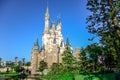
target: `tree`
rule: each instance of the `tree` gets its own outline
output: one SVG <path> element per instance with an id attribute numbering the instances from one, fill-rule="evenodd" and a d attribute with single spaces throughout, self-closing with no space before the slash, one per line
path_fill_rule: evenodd
<path id="1" fill-rule="evenodd" d="M 102 69 L 106 69 L 104 67 L 108 68 L 109 69 L 116 64 L 116 55 L 113 53 L 112 52 L 109 48 L 104 47 L 96 43 L 94 43 L 89 45 L 83 49 L 81 49 L 80 58 L 79 56 L 80 61 L 79 62 L 81 71 L 91 71 L 95 72 L 96 71 L 100 71 L 101 73 L 100 67 Z M 101 55 L 101 59 L 100 57 Z"/>
<path id="2" fill-rule="evenodd" d="M 43 71 L 47 68 L 47 63 L 42 60 L 41 62 L 40 60 L 39 67 L 39 71 L 42 72 L 43 75 Z"/>
<path id="3" fill-rule="evenodd" d="M 120 43 L 120 1 L 118 0 L 88 0 L 87 5 L 87 9 L 93 14 L 89 14 L 91 15 L 87 17 L 88 27 L 87 25 L 88 32 L 89 32 L 96 35 L 98 37 L 99 37 L 101 45 L 102 44 L 104 44 L 102 45 L 112 50 L 114 54 L 115 52 L 116 54 L 119 62 L 120 60 L 120 45 L 119 47 Z"/>
<path id="4" fill-rule="evenodd" d="M 62 58 L 62 62 L 66 71 L 69 72 L 67 71 L 72 71 L 74 60 L 75 60 L 73 55 L 72 52 L 71 47 L 68 45 L 67 44 L 65 50 L 62 55 L 63 57 Z"/>
<path id="5" fill-rule="evenodd" d="M 60 63 L 53 63 L 51 67 L 51 72 L 54 74 L 62 73 L 63 69 L 63 65 Z"/>
<path id="6" fill-rule="evenodd" d="M 19 66 L 11 66 L 11 70 L 12 69 L 17 72 L 18 72 L 19 68 Z"/>
<path id="7" fill-rule="evenodd" d="M 30 66 L 31 64 L 31 62 L 26 62 L 25 66 Z"/>
<path id="8" fill-rule="evenodd" d="M 14 71 L 19 73 L 24 71 L 24 68 L 19 66 L 20 65 L 18 65 L 11 66 L 11 69 L 15 70 Z"/>
<path id="9" fill-rule="evenodd" d="M 92 43 L 94 44 L 89 45 L 86 47 L 86 51 L 89 55 L 89 60 L 92 64 L 93 66 L 93 71 L 96 71 L 98 62 L 98 56 L 102 55 L 103 51 L 103 50 L 102 46 L 100 46 L 96 43 Z"/>
<path id="10" fill-rule="evenodd" d="M 111 67 L 116 65 L 117 63 L 117 57 L 115 53 L 111 53 L 114 51 L 111 51 L 111 49 L 105 47 L 103 48 L 104 52 L 103 50 L 105 59 L 104 62 L 104 66 L 108 67 L 106 68 L 111 68 Z"/>
<path id="11" fill-rule="evenodd" d="M 21 61 L 19 61 L 18 64 L 21 68 L 23 66 L 23 62 Z"/>
<path id="12" fill-rule="evenodd" d="M 79 57 L 78 66 L 79 72 L 86 72 L 88 68 L 87 69 L 88 64 L 88 61 L 86 52 L 85 48 L 82 48 L 81 51 L 80 55 L 79 53 Z"/>
<path id="13" fill-rule="evenodd" d="M 31 66 L 31 62 L 27 62 L 26 61 L 25 66 L 27 66 L 27 71 L 28 69 L 28 67 Z"/>

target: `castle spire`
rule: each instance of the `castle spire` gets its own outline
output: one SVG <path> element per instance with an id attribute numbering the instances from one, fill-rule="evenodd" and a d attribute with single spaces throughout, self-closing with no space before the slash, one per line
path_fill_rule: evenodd
<path id="1" fill-rule="evenodd" d="M 37 37 L 35 44 L 35 46 L 39 46 L 38 39 Z"/>
<path id="2" fill-rule="evenodd" d="M 48 33 L 49 27 L 49 21 L 50 19 L 49 14 L 48 5 L 46 10 L 45 17 L 45 26 L 44 33 Z"/>
<path id="3" fill-rule="evenodd" d="M 47 5 L 46 13 L 45 16 L 48 17 L 49 17 L 49 10 Z"/>
<path id="4" fill-rule="evenodd" d="M 62 23 L 61 25 L 61 20 L 59 18 L 57 26 L 57 30 L 61 31 Z"/>
<path id="5" fill-rule="evenodd" d="M 66 42 L 66 46 L 69 46 L 70 45 L 68 37 L 67 36 Z"/>
<path id="6" fill-rule="evenodd" d="M 55 30 L 56 28 L 55 29 L 55 24 L 56 23 L 52 22 L 52 29 Z"/>
<path id="7" fill-rule="evenodd" d="M 37 38 L 35 43 L 34 44 L 33 50 L 39 50 L 39 47 L 38 38 Z"/>

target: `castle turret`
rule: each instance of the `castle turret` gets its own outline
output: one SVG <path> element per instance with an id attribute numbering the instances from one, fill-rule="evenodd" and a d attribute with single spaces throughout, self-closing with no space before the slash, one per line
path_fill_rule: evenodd
<path id="1" fill-rule="evenodd" d="M 38 38 L 37 38 L 35 43 L 34 44 L 33 50 L 39 50 L 39 47 Z"/>
<path id="2" fill-rule="evenodd" d="M 66 42 L 66 46 L 70 46 L 69 40 L 67 36 Z"/>
<path id="3" fill-rule="evenodd" d="M 65 45 L 67 49 L 68 47 L 72 50 L 70 51 L 73 52 L 73 49 L 69 41 L 68 36 L 66 39 L 66 44 Z"/>
<path id="4" fill-rule="evenodd" d="M 18 65 L 18 57 L 15 57 L 15 65 Z"/>
<path id="5" fill-rule="evenodd" d="M 55 28 L 55 23 L 53 21 L 52 25 L 52 29 L 54 32 Z"/>
<path id="6" fill-rule="evenodd" d="M 31 60 L 31 64 L 32 72 L 34 75 L 36 71 L 38 68 L 39 63 L 38 65 L 39 62 L 38 60 L 39 50 L 39 46 L 38 39 L 37 39 L 33 47 L 32 51 L 31 55 L 32 53 Z"/>
<path id="7" fill-rule="evenodd" d="M 80 50 L 80 48 L 76 48 L 75 51 L 74 57 L 78 60 L 79 60 Z"/>
<path id="8" fill-rule="evenodd" d="M 61 27 L 62 25 L 60 20 L 58 21 L 57 30 L 61 31 Z"/>

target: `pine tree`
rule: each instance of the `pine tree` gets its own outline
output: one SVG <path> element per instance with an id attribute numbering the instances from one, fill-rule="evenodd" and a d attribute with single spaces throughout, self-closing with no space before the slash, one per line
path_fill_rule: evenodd
<path id="1" fill-rule="evenodd" d="M 65 51 L 64 51 L 62 55 L 63 57 L 62 58 L 62 62 L 64 66 L 64 68 L 67 72 L 72 71 L 73 67 L 74 60 L 75 60 L 73 55 L 72 52 L 72 51 L 69 45 L 66 45 Z"/>
<path id="2" fill-rule="evenodd" d="M 79 72 L 86 72 L 88 68 L 87 69 L 88 63 L 87 56 L 85 48 L 82 48 L 81 51 L 80 55 L 79 53 L 79 57 L 78 66 Z"/>

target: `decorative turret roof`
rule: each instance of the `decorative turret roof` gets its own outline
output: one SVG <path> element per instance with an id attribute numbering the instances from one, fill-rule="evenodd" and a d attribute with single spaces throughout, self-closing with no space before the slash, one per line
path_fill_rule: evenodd
<path id="1" fill-rule="evenodd" d="M 66 42 L 66 46 L 70 46 L 69 40 L 67 36 Z"/>
<path id="2" fill-rule="evenodd" d="M 57 30 L 61 30 L 62 24 L 61 26 L 61 21 L 59 20 L 57 24 Z"/>
<path id="3" fill-rule="evenodd" d="M 56 23 L 52 22 L 52 29 L 55 30 L 56 28 L 55 24 Z"/>
<path id="4" fill-rule="evenodd" d="M 59 24 L 61 24 L 61 20 L 59 18 L 58 23 Z"/>
<path id="5" fill-rule="evenodd" d="M 34 46 L 39 46 L 38 38 L 37 38 L 35 43 Z"/>
<path id="6" fill-rule="evenodd" d="M 33 50 L 39 50 L 39 47 L 38 38 L 37 38 L 35 43 L 34 44 Z"/>
<path id="7" fill-rule="evenodd" d="M 73 49 L 69 41 L 68 36 L 66 40 L 66 45 L 65 45 L 68 50 L 70 48 L 72 53 L 73 53 Z"/>

